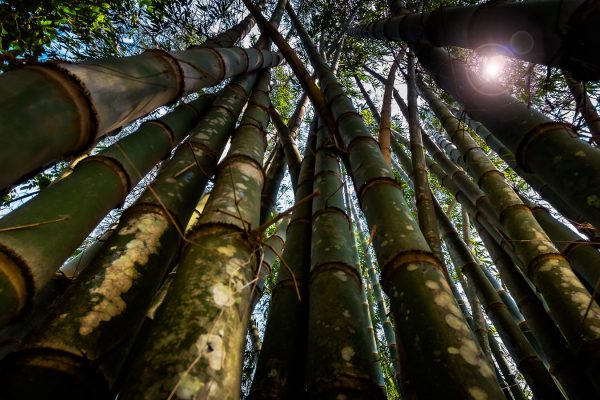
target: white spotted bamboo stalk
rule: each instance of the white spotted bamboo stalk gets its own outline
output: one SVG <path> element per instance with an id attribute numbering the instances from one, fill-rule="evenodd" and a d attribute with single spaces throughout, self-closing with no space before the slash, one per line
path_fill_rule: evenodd
<path id="1" fill-rule="evenodd" d="M 256 252 L 260 245 L 258 233 L 262 187 L 264 183 L 263 163 L 268 121 L 270 69 L 259 73 L 251 98 L 240 123 L 234 134 L 228 154 L 219 166 L 212 193 L 196 225 L 186 237 L 186 242 L 172 286 L 157 314 L 146 344 L 139 354 L 121 395 L 125 400 L 149 397 L 186 399 L 191 397 L 238 398 L 241 376 L 242 352 L 250 311 L 252 281 L 259 268 Z M 286 0 L 280 0 L 271 19 L 278 25 Z M 268 47 L 270 43 L 264 35 L 256 45 L 260 48 Z"/>
<path id="2" fill-rule="evenodd" d="M 169 155 L 173 147 L 180 143 L 207 112 L 214 99 L 214 95 L 203 95 L 196 101 L 179 106 L 171 113 L 159 119 L 146 122 L 137 131 L 95 155 L 82 160 L 71 174 L 50 186 L 29 202 L 0 219 L 0 227 L 4 228 L 0 233 L 0 285 L 5 289 L 0 292 L 0 320 L 2 325 L 20 314 L 30 306 L 36 294 L 54 274 L 61 265 L 109 211 L 123 202 L 129 192 L 156 164 Z"/>
<path id="3" fill-rule="evenodd" d="M 22 350 L 11 355 L 0 365 L 10 383 L 6 385 L 7 393 L 24 393 L 32 398 L 46 392 L 50 383 L 57 394 L 66 398 L 80 398 L 90 385 L 99 399 L 107 396 L 116 384 L 123 362 L 142 323 L 147 309 L 166 272 L 176 258 L 183 238 L 183 231 L 195 208 L 235 125 L 236 120 L 248 98 L 257 75 L 253 73 L 246 77 L 234 79 L 213 102 L 204 120 L 191 130 L 190 138 L 176 150 L 171 159 L 163 164 L 156 178 L 132 207 L 125 211 L 116 230 L 90 265 L 67 291 L 42 325 L 35 330 L 28 338 Z M 53 359 L 53 363 L 39 367 L 39 362 L 49 357 Z M 18 374 L 18 379 L 10 379 L 10 370 Z M 63 318 L 66 313 L 72 318 Z"/>
<path id="4" fill-rule="evenodd" d="M 413 391 L 424 397 L 453 396 L 459 398 L 471 395 L 487 396 L 491 399 L 503 398 L 493 373 L 477 346 L 466 322 L 456 304 L 438 261 L 431 253 L 430 249 L 410 213 L 401 192 L 381 155 L 378 144 L 371 136 L 362 119 L 320 56 L 293 12 L 287 9 L 318 74 L 322 89 L 337 123 L 338 145 L 348 152 L 348 166 L 370 229 L 375 229 L 373 243 L 382 271 L 383 286 L 390 298 L 396 325 L 399 350 L 406 358 L 405 383 L 403 390 Z M 456 330 L 447 324 L 445 317 L 457 321 Z M 276 42 L 280 48 L 284 45 L 281 40 Z M 432 363 L 433 358 L 441 361 Z"/>

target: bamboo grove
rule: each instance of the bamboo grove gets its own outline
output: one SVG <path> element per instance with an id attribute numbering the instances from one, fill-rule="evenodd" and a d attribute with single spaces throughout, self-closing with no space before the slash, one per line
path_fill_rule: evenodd
<path id="1" fill-rule="evenodd" d="M 600 21 L 600 3 L 590 0 L 499 2 L 438 7 L 436 2 L 352 2 L 337 6 L 324 0 L 323 17 L 307 2 L 242 0 L 239 22 L 185 49 L 149 49 L 122 57 L 31 63 L 0 73 L 0 191 L 6 198 L 32 197 L 0 214 L 0 398 L 13 399 L 377 399 L 600 399 L 600 233 L 600 135 L 596 81 L 600 80 L 599 38 L 594 29 Z M 524 90 L 482 74 L 472 62 L 500 56 L 532 73 L 537 68 L 559 78 L 572 109 L 548 108 L 532 97 L 530 80 Z M 26 193 L 28 182 L 66 162 L 69 167 L 36 194 Z M 119 217 L 109 229 L 98 228 L 117 209 Z"/>

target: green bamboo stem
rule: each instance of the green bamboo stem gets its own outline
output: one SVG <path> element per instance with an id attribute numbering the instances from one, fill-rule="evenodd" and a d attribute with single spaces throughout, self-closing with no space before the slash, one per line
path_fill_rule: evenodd
<path id="1" fill-rule="evenodd" d="M 379 125 L 379 133 L 378 140 L 383 156 L 387 163 L 391 166 L 391 109 L 392 91 L 394 87 L 395 76 L 399 66 L 400 56 L 396 56 L 392 62 L 384 88 L 384 94 L 382 102 L 382 106 Z"/>
<path id="2" fill-rule="evenodd" d="M 481 269 L 480 265 L 475 259 L 442 209 L 437 204 L 436 212 L 444 240 L 448 247 L 449 252 L 455 266 L 463 272 L 476 290 L 479 299 L 485 307 L 486 312 L 498 330 L 502 339 L 519 369 L 522 373 L 535 395 L 545 399 L 562 399 L 562 395 L 533 348 L 518 326 L 504 303 Z"/>
<path id="3" fill-rule="evenodd" d="M 213 396 L 219 398 L 239 397 L 241 359 L 240 354 L 244 341 L 250 307 L 252 281 L 258 267 L 254 252 L 258 244 L 245 233 L 259 226 L 260 195 L 264 179 L 262 165 L 268 116 L 268 92 L 269 72 L 265 71 L 260 74 L 239 127 L 235 131 L 229 153 L 219 167 L 212 193 L 196 225 L 188 235 L 173 285 L 157 315 L 146 346 L 138 357 L 138 365 L 121 395 L 125 398 L 167 397 L 172 394 L 178 398 Z"/>
<path id="4" fill-rule="evenodd" d="M 331 132 L 336 132 L 336 124 L 327 105 L 324 97 L 295 51 L 290 46 L 284 38 L 273 25 L 268 22 L 251 0 L 242 0 L 245 5 L 255 18 L 260 27 L 265 31 L 274 42 L 296 76 L 313 105 L 316 112 Z"/>
<path id="5" fill-rule="evenodd" d="M 436 201 L 434 201 L 435 212 L 439 223 L 441 231 L 458 274 L 465 273 L 472 284 L 461 283 L 467 294 L 470 286 L 475 287 L 477 295 L 484 304 L 486 311 L 499 331 L 517 365 L 522 371 L 529 382 L 533 384 L 538 395 L 550 396 L 547 398 L 562 398 L 550 376 L 547 372 L 519 326 L 514 319 L 510 309 L 502 300 L 499 294 L 483 271 L 480 265 L 476 262 L 467 246 L 458 234 L 447 216 Z M 410 161 L 402 149 L 397 148 L 397 156 L 409 172 L 412 167 Z M 474 307 L 477 303 L 469 299 L 472 305 L 473 319 L 473 329 L 477 329 L 475 311 Z M 483 346 L 487 341 L 478 336 L 479 341 Z M 455 289 L 455 295 L 460 296 Z"/>
<path id="6" fill-rule="evenodd" d="M 32 334 L 24 349 L 7 360 L 2 368 L 19 371 L 19 379 L 14 379 L 7 390 L 15 392 L 27 390 L 42 394 L 51 380 L 56 391 L 68 397 L 72 393 L 84 393 L 86 385 L 93 385 L 99 398 L 106 395 L 114 385 L 126 354 L 143 320 L 145 312 L 166 271 L 178 253 L 185 225 L 193 212 L 205 186 L 216 167 L 217 162 L 238 116 L 246 102 L 256 77 L 252 74 L 248 77 L 236 79 L 226 87 L 210 108 L 205 119 L 193 129 L 189 140 L 177 150 L 169 162 L 164 164 L 156 179 L 132 207 L 125 211 L 115 234 L 105 244 L 103 250 L 68 291 L 43 325 Z M 54 358 L 54 364 L 38 367 L 39 361 L 49 357 Z M 40 381 L 39 385 L 26 384 L 31 380 Z M 72 315 L 69 319 L 62 318 L 64 314 Z"/>
<path id="7" fill-rule="evenodd" d="M 309 295 L 309 322 L 307 376 L 307 393 L 310 398 L 326 399 L 341 393 L 349 399 L 376 398 L 385 398 L 378 384 L 377 374 L 372 354 L 372 345 L 367 331 L 368 321 L 360 300 L 362 288 L 361 279 L 353 246 L 341 246 L 340 243 L 353 243 L 353 236 L 345 209 L 342 190 L 343 185 L 336 155 L 332 151 L 329 133 L 326 127 L 320 126 L 317 132 L 317 147 L 314 190 L 321 194 L 313 200 L 313 225 Z"/>
<path id="8" fill-rule="evenodd" d="M 440 234 L 435 214 L 433 197 L 429 183 L 428 174 L 425 159 L 425 154 L 420 131 L 420 127 L 417 103 L 418 91 L 417 93 L 415 65 L 416 61 L 413 53 L 409 51 L 407 56 L 408 64 L 407 92 L 408 102 L 408 116 L 411 162 L 412 160 L 412 169 L 408 171 L 412 178 L 415 195 L 415 201 L 420 229 L 428 243 L 434 255 L 443 263 L 444 259 L 441 249 Z M 450 276 L 446 273 L 447 280 L 450 280 Z M 386 89 L 388 84 L 386 81 Z"/>
<path id="9" fill-rule="evenodd" d="M 367 245 L 368 241 L 365 233 L 362 228 L 358 215 L 353 203 L 350 200 L 348 203 L 351 214 L 357 228 L 360 246 L 365 258 L 365 265 L 369 279 L 369 282 L 373 291 L 377 306 L 375 310 L 377 314 L 379 321 L 381 321 L 382 327 L 386 340 L 388 353 L 392 362 L 392 367 L 395 375 L 398 376 L 399 359 L 394 328 L 388 315 L 388 311 L 377 275 L 376 269 Z"/>
<path id="10" fill-rule="evenodd" d="M 61 268 L 41 290 L 31 310 L 25 318 L 12 325 L 6 327 L 0 331 L 0 360 L 9 353 L 17 350 L 21 345 L 25 336 L 33 329 L 39 325 L 47 315 L 57 300 L 66 290 L 78 274 L 86 268 L 105 242 L 115 230 L 111 227 L 100 237 L 78 255 L 67 262 Z"/>
<path id="11" fill-rule="evenodd" d="M 207 39 L 202 45 L 197 47 L 226 48 L 233 47 L 246 36 L 252 29 L 255 26 L 256 22 L 250 13 L 238 23 L 225 31 L 213 37 Z M 259 0 L 257 3 L 257 7 L 264 8 L 267 0 Z"/>
<path id="12" fill-rule="evenodd" d="M 575 398 L 585 398 L 594 397 L 592 386 L 595 380 L 586 378 L 583 372 L 584 367 L 576 361 L 564 338 L 531 288 L 517 269 L 510 257 L 495 240 L 490 232 L 479 223 L 475 221 L 475 226 L 489 254 L 500 273 L 509 290 L 514 297 L 520 309 L 527 320 L 532 332 L 535 336 L 549 364 L 549 369 L 559 382 L 570 397 Z"/>
<path id="13" fill-rule="evenodd" d="M 427 71 L 433 75 L 440 86 L 461 103 L 472 118 L 481 122 L 515 155 L 518 165 L 524 170 L 535 174 L 561 196 L 564 200 L 578 209 L 584 218 L 596 227 L 600 227 L 600 150 L 578 139 L 569 126 L 551 120 L 543 114 L 507 94 L 505 90 L 495 83 L 484 81 L 472 71 L 468 70 L 462 62 L 452 58 L 443 50 L 434 48 L 425 42 L 413 47 L 421 63 Z"/>
<path id="14" fill-rule="evenodd" d="M 436 46 L 455 46 L 477 50 L 485 54 L 501 53 L 535 63 L 570 70 L 582 80 L 600 80 L 600 58 L 586 50 L 598 46 L 598 41 L 590 36 L 600 21 L 600 8 L 593 4 L 580 0 L 565 3 L 556 0 L 520 3 L 500 3 L 459 7 L 443 7 L 430 12 L 388 18 L 363 26 L 351 29 L 350 33 L 368 35 L 375 38 L 413 43 L 427 41 Z"/>
<path id="15" fill-rule="evenodd" d="M 481 123 L 472 119 L 465 113 L 457 113 L 457 118 L 464 121 L 473 131 L 482 138 L 491 149 L 499 155 L 501 159 L 532 187 L 543 198 L 551 204 L 562 214 L 576 223 L 585 223 L 584 219 L 578 211 L 570 204 L 561 198 L 559 193 L 556 192 L 539 178 L 537 175 L 524 171 L 516 162 L 514 154 L 507 148 Z"/>
<path id="16" fill-rule="evenodd" d="M 373 102 L 370 96 L 366 90 L 360 79 L 355 74 L 354 79 L 366 102 L 376 122 L 379 124 L 381 120 L 381 116 L 377 108 Z M 385 84 L 386 80 L 382 77 L 383 80 L 382 83 Z"/>
<path id="17" fill-rule="evenodd" d="M 478 298 L 474 284 L 468 284 L 464 279 L 464 275 L 460 268 L 456 268 L 456 271 L 466 294 L 471 307 L 475 330 L 474 331 L 483 350 L 493 366 L 493 361 L 488 336 L 489 333 L 487 323 L 481 310 L 481 304 Z M 462 239 L 470 253 L 473 253 L 472 238 L 470 228 L 470 223 L 469 216 L 465 208 L 461 208 L 462 224 Z M 498 295 L 498 298 L 501 298 L 498 293 L 496 287 L 492 286 Z M 479 268 L 483 271 L 483 266 L 479 264 Z M 511 316 L 513 316 L 511 310 L 507 308 Z M 502 301 L 506 307 L 508 307 L 503 299 Z"/>
<path id="18" fill-rule="evenodd" d="M 600 368 L 600 354 L 594 343 L 600 339 L 600 308 L 594 301 L 574 273 L 569 263 L 559 252 L 535 219 L 530 210 L 524 204 L 466 130 L 462 128 L 459 122 L 438 98 L 426 86 L 420 85 L 421 93 L 441 121 L 450 138 L 456 145 L 469 169 L 469 174 L 473 176 L 481 190 L 496 201 L 490 203 L 504 231 L 513 242 L 516 253 L 523 265 L 522 272 L 533 282 L 543 295 L 550 309 L 551 314 L 563 332 L 572 347 L 578 349 L 587 359 L 589 372 Z M 587 314 L 587 318 L 583 322 L 583 314 Z M 590 372 L 590 377 L 596 373 Z"/>
<path id="19" fill-rule="evenodd" d="M 204 87 L 212 86 L 230 77 L 277 64 L 281 61 L 280 55 L 266 50 L 231 48 L 197 48 L 169 53 L 155 50 L 131 57 L 94 60 L 76 63 L 43 64 L 24 68 L 4 74 L 0 77 L 1 99 L 0 108 L 5 111 L 0 114 L 0 122 L 3 128 L 0 144 L 0 189 L 8 186 L 41 168 L 61 158 L 82 153 L 92 146 L 99 138 L 163 105 L 177 101 L 181 96 L 196 92 Z M 36 118 L 32 118 L 31 110 L 35 110 Z"/>
<path id="20" fill-rule="evenodd" d="M 257 362 L 256 372 L 248 399 L 300 399 L 304 394 L 306 366 L 306 343 L 308 331 L 308 279 L 310 267 L 310 256 L 312 201 L 306 201 L 293 211 L 287 233 L 287 245 L 284 249 L 281 263 L 284 268 L 280 268 L 276 284 L 272 292 L 271 303 L 261 353 Z M 297 201 L 308 197 L 313 191 L 315 159 L 316 131 L 309 132 L 295 196 Z"/>
<path id="21" fill-rule="evenodd" d="M 271 106 L 269 110 L 272 120 L 276 128 L 280 142 L 284 152 L 293 188 L 297 187 L 297 183 L 299 175 L 301 163 L 301 158 L 300 154 L 289 129 L 278 112 Z"/>
<path id="22" fill-rule="evenodd" d="M 574 364 L 573 356 L 564 339 L 544 308 L 542 304 L 504 250 L 504 246 L 512 253 L 515 253 L 511 243 L 507 242 L 480 210 L 481 205 L 485 203 L 486 199 L 480 196 L 481 191 L 471 182 L 471 188 L 457 185 L 457 180 L 450 177 L 439 165 L 428 159 L 428 165 L 432 173 L 436 175 L 441 183 L 451 192 L 468 211 L 475 220 L 478 231 L 490 253 L 490 246 L 494 246 L 491 256 L 502 275 L 503 280 L 517 301 L 518 309 L 522 312 L 526 319 L 518 312 L 511 298 L 503 291 L 498 290 L 501 286 L 486 269 L 483 270 L 507 305 L 520 328 L 535 348 L 544 352 L 539 354 L 545 356 L 549 365 L 549 369 L 565 389 L 576 398 L 588 395 L 590 384 L 580 371 L 580 364 Z M 463 190 L 469 193 L 475 193 L 475 199 L 484 199 L 473 203 Z M 441 151 L 436 147 L 429 146 L 428 150 L 436 152 L 441 157 Z M 464 172 L 457 169 L 456 165 L 452 164 L 454 171 L 462 172 L 451 176 L 461 176 Z M 493 234 L 502 247 L 491 239 Z M 403 152 L 401 148 L 395 147 L 399 154 Z M 428 136 L 424 136 L 425 143 L 428 143 Z"/>
<path id="23" fill-rule="evenodd" d="M 256 252 L 259 243 L 257 239 L 260 216 L 261 193 L 264 182 L 263 162 L 268 122 L 270 70 L 266 69 L 259 74 L 250 100 L 239 125 L 234 134 L 227 157 L 219 164 L 212 193 L 196 225 L 188 235 L 173 285 L 156 317 L 146 345 L 137 358 L 137 363 L 122 394 L 122 398 L 165 397 L 187 398 L 195 397 L 238 398 L 241 375 L 242 353 L 250 310 L 252 282 L 259 268 Z M 271 19 L 276 25 L 280 22 L 286 0 L 279 0 Z M 258 48 L 269 48 L 270 42 L 264 34 L 257 43 Z"/>
<path id="24" fill-rule="evenodd" d="M 519 384 L 516 379 L 516 377 L 504 356 L 496 339 L 491 332 L 488 331 L 488 340 L 492 354 L 497 363 L 509 390 L 514 400 L 527 400 Z"/>
<path id="25" fill-rule="evenodd" d="M 462 398 L 472 395 L 487 395 L 489 399 L 503 397 L 498 387 L 492 370 L 488 366 L 455 302 L 439 262 L 432 254 L 416 223 L 410 214 L 400 189 L 394 180 L 391 171 L 383 159 L 378 145 L 331 72 L 311 44 L 307 34 L 303 32 L 300 36 L 318 74 L 322 89 L 336 119 L 340 140 L 339 144 L 347 152 L 349 168 L 370 230 L 377 229 L 372 241 L 382 270 L 383 287 L 390 297 L 396 324 L 399 351 L 406 356 L 406 384 L 402 390 L 415 391 L 419 396 L 434 398 L 442 396 Z M 304 29 L 287 9 L 298 33 Z M 398 211 L 390 214 L 390 208 Z"/>
<path id="26" fill-rule="evenodd" d="M 265 183 L 263 187 L 261 209 L 261 224 L 266 223 L 271 216 L 277 197 L 280 185 L 285 173 L 286 162 L 284 149 L 282 144 L 278 142 L 272 152 L 273 152 L 271 160 L 267 169 L 266 170 Z"/>
<path id="27" fill-rule="evenodd" d="M 266 222 L 274 206 L 278 191 L 285 172 L 285 165 L 289 150 L 286 150 L 285 142 L 277 146 L 272 162 L 267 170 L 266 179 L 262 195 L 263 202 L 261 206 L 261 223 Z M 306 110 L 307 100 L 307 96 L 303 94 L 300 98 L 293 113 L 288 122 L 287 128 L 291 138 L 295 138 L 300 127 Z M 278 120 L 273 121 L 277 129 Z M 290 171 L 291 176 L 296 171 Z"/>
<path id="28" fill-rule="evenodd" d="M 591 291 L 600 283 L 600 255 L 596 246 L 588 241 L 583 239 L 572 230 L 554 218 L 546 208 L 535 204 L 520 194 L 521 200 L 529 207 L 532 213 L 542 228 L 546 231 L 562 254 L 568 259 L 574 270 Z"/>
<path id="29" fill-rule="evenodd" d="M 375 369 L 376 381 L 382 392 L 386 392 L 386 387 L 381 365 L 381 356 L 380 356 L 377 344 L 376 333 L 374 327 L 375 326 L 371 311 L 373 307 L 372 301 L 368 297 L 367 292 L 370 292 L 370 285 L 365 282 L 363 291 L 361 291 L 362 297 L 362 307 L 366 317 L 366 322 L 367 324 L 366 329 L 370 344 L 371 352 L 372 364 Z"/>
<path id="30" fill-rule="evenodd" d="M 122 203 L 129 191 L 161 160 L 168 156 L 173 146 L 177 145 L 201 119 L 214 99 L 214 95 L 203 95 L 199 100 L 177 107 L 175 111 L 157 120 L 146 122 L 134 133 L 97 154 L 81 161 L 73 173 L 42 191 L 38 196 L 0 220 L 0 252 L 4 261 L 0 263 L 3 290 L 0 301 L 1 321 L 3 325 L 29 307 L 37 291 L 42 287 L 89 233 L 111 209 Z"/>
<path id="31" fill-rule="evenodd" d="M 253 310 L 262 296 L 266 286 L 266 280 L 271 274 L 273 264 L 282 253 L 285 245 L 287 228 L 289 223 L 289 217 L 284 217 L 279 224 L 275 233 L 268 238 L 262 248 L 263 253 L 261 263 L 256 277 L 256 281 L 253 286 L 251 305 L 251 310 Z"/>

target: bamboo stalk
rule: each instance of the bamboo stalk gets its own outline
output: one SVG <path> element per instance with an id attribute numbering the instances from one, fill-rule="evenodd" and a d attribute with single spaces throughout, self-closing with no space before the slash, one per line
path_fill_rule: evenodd
<path id="1" fill-rule="evenodd" d="M 410 385 L 405 385 L 404 390 L 416 391 L 420 396 L 429 397 L 449 396 L 462 397 L 469 396 L 469 391 L 493 398 L 502 398 L 502 394 L 496 383 L 494 375 L 478 348 L 454 300 L 439 263 L 432 254 L 416 223 L 408 211 L 404 198 L 380 152 L 378 144 L 372 138 L 362 120 L 305 33 L 289 7 L 288 11 L 318 74 L 321 85 L 336 121 L 340 135 L 339 143 L 348 154 L 349 170 L 353 178 L 361 204 L 370 228 L 376 230 L 373 239 L 374 246 L 382 272 L 383 285 L 390 298 L 398 332 L 397 338 L 400 352 L 406 356 Z M 456 322 L 456 329 L 452 329 L 445 320 L 446 316 Z M 381 203 L 393 208 L 398 212 L 390 213 L 382 208 Z M 440 363 L 430 363 L 433 358 L 440 359 Z M 474 363 L 468 364 L 461 354 Z"/>
<path id="2" fill-rule="evenodd" d="M 87 61 L 79 63 L 44 64 L 25 68 L 3 74 L 0 78 L 1 97 L 0 108 L 5 111 L 0 114 L 0 122 L 3 127 L 0 145 L 0 188 L 4 188 L 59 159 L 84 152 L 102 136 L 146 114 L 163 105 L 175 102 L 182 96 L 196 92 L 204 87 L 212 86 L 227 78 L 243 73 L 278 64 L 281 60 L 280 55 L 264 50 L 233 48 L 197 48 L 188 50 L 169 53 L 155 50 L 131 57 Z M 17 117 L 18 113 L 25 113 L 22 118 Z"/>
<path id="3" fill-rule="evenodd" d="M 129 192 L 158 162 L 166 157 L 174 146 L 178 144 L 203 117 L 214 99 L 214 95 L 203 95 L 199 100 L 180 106 L 172 113 L 158 119 L 144 123 L 137 131 L 99 153 L 80 162 L 73 173 L 47 188 L 29 202 L 3 217 L 0 223 L 0 246 L 4 261 L 0 264 L 3 290 L 0 299 L 1 320 L 4 325 L 29 307 L 36 293 L 54 274 L 61 265 L 108 212 L 121 203 Z M 65 219 L 54 223 L 39 225 L 40 222 L 61 218 Z M 9 228 L 31 224 L 31 228 L 15 230 Z"/>
<path id="4" fill-rule="evenodd" d="M 349 33 L 389 40 L 404 41 L 412 44 L 426 41 L 437 47 L 456 46 L 476 50 L 486 55 L 495 54 L 502 54 L 553 67 L 561 67 L 571 71 L 582 80 L 600 80 L 600 60 L 595 53 L 585 50 L 599 46 L 593 32 L 600 19 L 600 9 L 595 2 L 587 2 L 580 0 L 565 2 L 553 0 L 520 3 L 500 3 L 455 7 L 441 7 L 431 12 L 416 13 L 383 19 L 370 24 L 349 29 Z M 404 5 L 399 5 L 398 10 L 406 9 Z"/>

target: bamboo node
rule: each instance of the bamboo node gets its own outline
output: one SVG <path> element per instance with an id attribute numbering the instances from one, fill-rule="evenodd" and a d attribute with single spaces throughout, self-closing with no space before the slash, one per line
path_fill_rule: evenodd
<path id="1" fill-rule="evenodd" d="M 574 126 L 570 124 L 562 122 L 551 121 L 543 123 L 537 125 L 524 134 L 522 139 L 519 143 L 515 152 L 515 160 L 518 166 L 526 172 L 531 173 L 533 172 L 528 165 L 527 160 L 528 147 L 535 141 L 544 135 L 556 130 L 563 130 L 566 134 L 572 138 L 577 138 L 577 135 Z"/>

